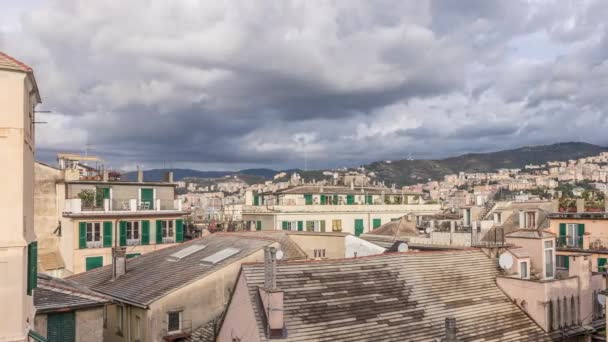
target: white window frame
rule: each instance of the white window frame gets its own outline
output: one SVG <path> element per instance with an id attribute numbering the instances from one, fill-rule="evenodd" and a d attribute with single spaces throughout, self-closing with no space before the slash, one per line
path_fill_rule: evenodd
<path id="1" fill-rule="evenodd" d="M 576 223 L 567 223 L 566 226 L 567 246 L 577 246 L 578 238 L 578 224 Z M 572 232 L 571 230 L 572 227 Z"/>
<path id="2" fill-rule="evenodd" d="M 555 274 L 556 270 L 555 268 L 556 264 L 555 257 L 555 246 L 552 240 L 546 240 L 544 241 L 543 242 L 543 267 L 544 275 L 545 279 L 551 279 L 555 278 Z M 549 275 L 547 267 L 547 252 L 551 252 L 551 264 L 552 268 L 551 270 L 551 274 Z M 547 243 L 549 243 L 551 247 L 547 247 Z"/>
<path id="3" fill-rule="evenodd" d="M 298 221 L 286 221 L 287 223 L 287 230 L 290 231 L 298 231 L 298 225 L 297 227 Z"/>
<path id="4" fill-rule="evenodd" d="M 519 264 L 520 269 L 520 273 L 521 279 L 529 279 L 529 272 L 528 265 L 528 261 L 521 261 Z"/>
<path id="5" fill-rule="evenodd" d="M 168 334 L 176 333 L 180 333 L 183 329 L 183 311 L 179 310 L 181 311 L 171 311 L 167 312 L 167 330 Z M 179 326 L 177 330 L 170 330 L 170 316 L 173 314 L 178 314 L 178 316 Z"/>
<path id="6" fill-rule="evenodd" d="M 140 245 L 141 243 L 141 222 L 139 221 L 126 221 L 126 231 L 127 245 L 131 246 L 132 245 Z M 137 235 L 137 238 L 133 237 L 135 235 Z M 133 233 L 137 232 L 137 234 L 135 234 Z"/>
<path id="7" fill-rule="evenodd" d="M 102 226 L 102 222 L 86 222 L 86 231 L 85 229 L 86 238 L 85 236 L 87 248 L 98 248 L 102 247 L 103 241 Z M 97 230 L 98 234 L 98 238 L 96 240 L 95 234 Z M 89 230 L 90 232 L 91 239 L 89 239 Z"/>
<path id="8" fill-rule="evenodd" d="M 161 226 L 163 243 L 170 243 L 175 242 L 175 225 L 174 220 L 162 220 L 161 222 Z"/>

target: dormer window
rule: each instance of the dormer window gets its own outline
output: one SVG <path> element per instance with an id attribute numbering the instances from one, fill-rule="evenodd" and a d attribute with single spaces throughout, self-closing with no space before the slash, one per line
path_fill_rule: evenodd
<path id="1" fill-rule="evenodd" d="M 499 225 L 502 223 L 501 218 L 501 213 L 494 213 L 494 224 Z"/>
<path id="2" fill-rule="evenodd" d="M 534 211 L 530 212 L 526 212 L 526 223 L 525 227 L 529 229 L 535 229 L 536 227 L 536 212 L 532 212 Z"/>

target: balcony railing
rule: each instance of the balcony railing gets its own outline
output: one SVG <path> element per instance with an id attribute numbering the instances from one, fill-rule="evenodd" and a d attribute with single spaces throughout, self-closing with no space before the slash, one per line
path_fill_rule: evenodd
<path id="1" fill-rule="evenodd" d="M 558 237 L 557 238 L 557 247 L 560 248 L 583 248 L 583 237 L 581 236 L 560 236 Z"/>

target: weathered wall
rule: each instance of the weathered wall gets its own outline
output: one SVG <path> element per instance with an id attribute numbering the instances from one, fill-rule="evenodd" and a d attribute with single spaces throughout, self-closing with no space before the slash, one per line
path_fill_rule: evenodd
<path id="1" fill-rule="evenodd" d="M 75 332 L 76 342 L 103 341 L 103 307 L 95 307 L 97 308 L 81 309 L 75 312 L 76 327 Z M 34 330 L 41 335 L 46 338 L 48 333 L 47 326 L 48 318 L 47 314 L 38 314 L 35 318 Z"/>
<path id="2" fill-rule="evenodd" d="M 237 283 L 236 289 L 225 317 L 217 341 L 233 341 L 233 338 L 237 338 L 241 341 L 260 342 L 259 330 L 250 298 L 247 286 L 243 275 L 242 274 Z"/>
<path id="3" fill-rule="evenodd" d="M 289 234 L 289 237 L 306 253 L 309 258 L 314 258 L 314 249 L 325 249 L 326 254 L 326 258 L 335 259 L 344 258 L 346 254 L 345 241 L 345 236 L 341 234 L 317 234 L 296 233 L 294 234 Z"/>
<path id="4" fill-rule="evenodd" d="M 59 223 L 61 210 L 58 206 L 58 195 L 57 191 L 58 187 L 57 182 L 61 180 L 61 171 L 43 164 L 36 162 L 35 167 L 34 209 L 35 211 L 34 226 L 38 240 L 39 253 L 43 253 L 47 251 L 58 251 L 59 237 L 53 233 Z"/>

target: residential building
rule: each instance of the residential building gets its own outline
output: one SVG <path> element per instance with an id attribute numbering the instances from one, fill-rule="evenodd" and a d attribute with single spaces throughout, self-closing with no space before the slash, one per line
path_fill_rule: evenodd
<path id="1" fill-rule="evenodd" d="M 265 263 L 243 264 L 233 296 L 227 309 L 219 335 L 218 341 L 269 341 L 275 339 L 283 341 L 351 341 L 355 340 L 410 341 L 441 341 L 448 334 L 462 341 L 551 341 L 550 337 L 498 288 L 495 281 L 499 271 L 496 260 L 488 257 L 480 251 L 392 253 L 360 258 L 314 262 L 301 261 L 285 262 L 273 260 L 273 250 Z M 447 329 L 444 323 L 447 318 L 449 323 Z"/>
<path id="2" fill-rule="evenodd" d="M 506 241 L 511 246 L 500 258 L 504 272 L 497 277 L 497 285 L 545 331 L 550 332 L 556 340 L 578 341 L 582 337 L 590 335 L 604 328 L 605 322 L 604 302 L 600 294 L 605 290 L 606 286 L 603 274 L 592 272 L 590 255 L 586 253 L 572 253 L 564 254 L 555 249 L 555 234 L 540 230 L 519 230 L 506 235 Z"/>
<path id="3" fill-rule="evenodd" d="M 104 306 L 110 303 L 110 298 L 95 292 L 81 285 L 69 280 L 54 278 L 44 274 L 38 274 L 39 283 L 34 296 L 34 302 L 36 310 L 35 325 L 35 332 L 48 342 L 57 342 L 72 341 L 76 342 L 103 341 L 104 311 Z"/>
<path id="4" fill-rule="evenodd" d="M 107 322 L 104 329 L 104 341 L 171 341 L 188 337 L 194 330 L 209 323 L 222 313 L 230 298 L 241 264 L 262 261 L 265 246 L 282 247 L 280 243 L 270 239 L 232 235 L 228 233 L 216 233 L 201 238 L 126 260 L 126 264 L 117 263 L 72 276 L 67 278 L 112 298 L 115 302 L 106 306 Z M 301 256 L 292 248 L 284 248 L 284 259 Z"/>
<path id="5" fill-rule="evenodd" d="M 2 165 L 0 173 L 0 216 L 3 220 L 0 241 L 0 301 L 5 308 L 10 308 L 0 321 L 0 341 L 25 341 L 34 324 L 33 292 L 37 283 L 37 245 L 34 227 L 34 173 L 35 147 L 35 107 L 41 100 L 32 68 L 0 51 L 0 160 Z"/>
<path id="6" fill-rule="evenodd" d="M 117 177 L 109 178 L 109 171 L 95 168 L 76 162 L 79 157 L 75 155 L 69 155 L 69 163 L 65 154 L 60 154 L 61 163 L 65 168 L 56 169 L 40 163 L 36 168 L 36 183 L 38 187 L 36 194 L 37 212 L 37 231 L 45 240 L 41 251 L 43 272 L 60 277 L 82 272 L 111 263 L 112 246 L 124 246 L 129 257 L 136 256 L 183 242 L 184 238 L 184 217 L 186 213 L 182 208 L 182 202 L 176 199 L 175 190 L 176 184 L 172 182 L 172 174 L 168 174 L 163 182 L 148 182 L 143 180 L 143 172 L 139 169 L 137 181 L 122 181 Z M 94 157 L 81 157 L 89 160 Z"/>
<path id="7" fill-rule="evenodd" d="M 394 189 L 373 187 L 355 187 L 312 185 L 305 185 L 292 187 L 271 192 L 254 193 L 247 193 L 242 212 L 243 219 L 248 226 L 250 230 L 279 230 L 321 232 L 343 232 L 358 236 L 392 220 L 399 220 L 402 216 L 412 213 L 419 215 L 439 213 L 442 207 L 437 204 L 425 204 L 419 194 L 405 193 Z"/>

